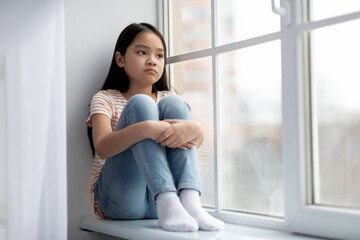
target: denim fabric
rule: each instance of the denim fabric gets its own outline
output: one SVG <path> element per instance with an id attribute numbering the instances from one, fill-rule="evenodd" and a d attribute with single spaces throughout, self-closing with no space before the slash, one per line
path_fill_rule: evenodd
<path id="1" fill-rule="evenodd" d="M 95 197 L 99 201 L 101 210 L 109 217 L 117 219 L 130 219 L 157 218 L 157 209 L 154 200 L 159 193 L 167 191 L 178 191 L 185 188 L 190 188 L 200 191 L 200 183 L 197 165 L 196 148 L 183 150 L 165 147 L 150 139 L 146 139 L 135 144 L 124 151 L 107 159 L 101 171 L 99 178 L 95 187 Z M 157 105 L 150 96 L 139 94 L 132 97 L 128 102 L 124 108 L 118 123 L 116 131 L 122 129 L 132 124 L 143 121 L 150 120 L 177 119 L 191 119 L 191 113 L 190 108 L 179 96 L 175 95 L 168 96 L 161 99 Z"/>

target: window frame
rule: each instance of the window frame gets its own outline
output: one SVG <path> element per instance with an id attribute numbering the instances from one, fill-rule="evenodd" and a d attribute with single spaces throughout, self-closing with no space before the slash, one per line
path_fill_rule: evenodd
<path id="1" fill-rule="evenodd" d="M 286 27 L 282 26 L 282 52 L 283 58 L 289 61 L 283 61 L 283 117 L 284 131 L 283 140 L 283 148 L 285 191 L 285 218 L 290 224 L 289 231 L 325 237 L 348 239 L 356 239 L 360 238 L 360 233 L 357 228 L 360 222 L 360 209 L 351 209 L 336 207 L 321 206 L 311 204 L 312 196 L 311 175 L 312 147 L 310 132 L 312 127 L 310 118 L 313 114 L 311 111 L 311 81 L 309 75 L 309 38 L 308 34 L 310 31 L 353 20 L 360 19 L 360 11 L 315 21 L 303 21 L 307 14 L 308 0 L 303 0 L 292 3 L 292 23 L 297 23 Z M 286 56 L 297 56 L 292 58 L 286 58 Z"/>
<path id="2" fill-rule="evenodd" d="M 214 177 L 215 209 L 208 211 L 213 215 L 227 222 L 231 223 L 262 227 L 313 235 L 323 237 L 354 239 L 360 238 L 360 232 L 358 228 L 360 221 L 360 209 L 350 209 L 312 205 L 311 200 L 311 156 L 311 107 L 310 78 L 307 73 L 309 68 L 309 37 L 307 33 L 313 30 L 352 20 L 360 19 L 360 11 L 315 21 L 303 21 L 307 12 L 308 0 L 281 0 L 281 6 L 290 6 L 291 18 L 291 23 L 287 24 L 286 16 L 281 17 L 281 30 L 279 31 L 253 38 L 218 46 L 216 37 L 217 33 L 216 23 L 217 19 L 216 7 L 217 1 L 211 0 L 211 29 L 212 43 L 211 48 L 168 57 L 167 64 L 169 64 L 206 57 L 212 57 L 214 132 L 216 136 L 220 136 L 220 126 L 221 118 L 218 113 L 219 105 L 218 54 L 245 48 L 276 40 L 281 40 L 282 76 L 282 147 L 284 194 L 284 218 L 269 217 L 255 214 L 219 211 L 221 203 L 218 195 L 221 185 L 219 175 L 221 166 L 219 165 L 221 142 L 215 137 L 214 164 Z M 166 20 L 171 6 L 167 0 L 162 0 L 159 6 L 160 16 L 158 20 L 165 37 L 171 43 L 171 23 Z"/>

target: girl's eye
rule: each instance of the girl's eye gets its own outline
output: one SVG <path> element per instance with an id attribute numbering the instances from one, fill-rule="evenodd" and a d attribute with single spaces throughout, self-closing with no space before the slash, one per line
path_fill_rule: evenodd
<path id="1" fill-rule="evenodd" d="M 145 51 L 139 51 L 137 52 L 141 55 L 146 55 Z"/>
<path id="2" fill-rule="evenodd" d="M 158 54 L 157 57 L 159 58 L 163 58 L 163 54 Z"/>

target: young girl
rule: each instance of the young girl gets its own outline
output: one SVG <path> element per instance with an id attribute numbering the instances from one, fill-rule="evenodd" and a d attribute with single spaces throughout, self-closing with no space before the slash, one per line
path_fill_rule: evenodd
<path id="1" fill-rule="evenodd" d="M 163 37 L 156 28 L 149 24 L 142 23 L 130 25 L 123 30 L 117 41 L 108 75 L 102 88 L 92 99 L 87 126 L 92 128 L 90 140 L 94 153 L 94 159 L 91 177 L 92 185 L 91 190 L 95 213 L 101 217 L 109 217 L 115 219 L 133 219 L 158 218 L 158 223 L 161 228 L 171 231 L 221 230 L 225 223 L 212 217 L 202 208 L 200 200 L 200 185 L 195 146 L 201 146 L 203 135 L 199 122 L 191 120 L 190 107 L 180 97 L 169 90 L 165 69 L 165 59 L 166 47 Z"/>

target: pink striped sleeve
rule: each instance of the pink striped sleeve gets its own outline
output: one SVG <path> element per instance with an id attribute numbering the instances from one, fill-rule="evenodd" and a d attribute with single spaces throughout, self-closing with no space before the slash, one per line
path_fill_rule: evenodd
<path id="1" fill-rule="evenodd" d="M 92 127 L 92 123 L 91 116 L 95 114 L 102 114 L 106 115 L 111 121 L 113 114 L 114 104 L 111 98 L 107 93 L 103 91 L 99 91 L 92 99 L 90 107 L 90 114 L 86 122 L 87 127 Z"/>

